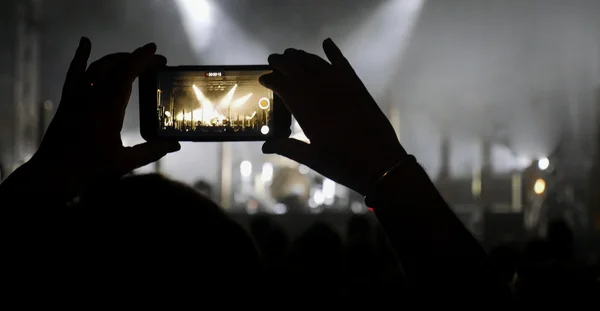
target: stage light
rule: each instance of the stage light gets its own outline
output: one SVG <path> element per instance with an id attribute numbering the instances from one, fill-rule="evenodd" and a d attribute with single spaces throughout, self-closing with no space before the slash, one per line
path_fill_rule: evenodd
<path id="1" fill-rule="evenodd" d="M 546 188 L 546 184 L 544 180 L 542 179 L 537 179 L 534 185 L 534 192 L 539 195 L 543 194 Z"/>
<path id="2" fill-rule="evenodd" d="M 550 162 L 548 158 L 541 158 L 543 159 L 539 159 L 538 164 L 538 168 L 541 170 L 545 170 L 550 166 Z"/>
<path id="3" fill-rule="evenodd" d="M 358 202 L 354 201 L 356 202 L 352 202 L 351 207 L 351 211 L 354 213 L 359 214 L 363 214 L 365 211 L 365 209 L 362 203 Z"/>
<path id="4" fill-rule="evenodd" d="M 170 117 L 171 115 L 172 114 L 168 111 L 165 111 L 164 113 L 166 117 Z"/>
<path id="5" fill-rule="evenodd" d="M 273 177 L 273 170 L 274 172 L 273 166 L 272 164 L 267 162 L 268 163 L 264 163 L 262 169 L 261 180 L 265 183 L 271 182 Z"/>
<path id="6" fill-rule="evenodd" d="M 314 192 L 313 199 L 313 200 L 316 206 L 322 205 L 325 201 L 325 197 L 322 191 L 321 190 L 317 190 Z"/>
<path id="7" fill-rule="evenodd" d="M 336 183 L 330 179 L 326 178 L 323 182 L 323 190 L 322 192 L 324 197 L 324 201 L 326 205 L 332 205 L 335 199 L 335 193 Z"/>
<path id="8" fill-rule="evenodd" d="M 270 130 L 268 126 L 267 125 L 263 125 L 261 128 L 261 130 L 260 130 L 263 135 L 267 135 L 268 134 Z"/>
<path id="9" fill-rule="evenodd" d="M 281 215 L 286 213 L 287 212 L 287 208 L 285 204 L 279 203 L 277 204 L 275 204 L 273 208 L 273 212 L 278 215 Z"/>
<path id="10" fill-rule="evenodd" d="M 243 177 L 249 177 L 252 173 L 252 166 L 251 162 L 247 161 L 243 161 L 240 165 L 240 172 Z"/>
<path id="11" fill-rule="evenodd" d="M 268 98 L 262 97 L 258 102 L 259 109 L 260 108 L 264 110 L 268 109 L 270 106 L 270 100 Z"/>
<path id="12" fill-rule="evenodd" d="M 299 168 L 298 167 L 300 173 L 304 175 L 309 173 L 310 169 L 306 166 L 304 165 L 300 165 Z"/>

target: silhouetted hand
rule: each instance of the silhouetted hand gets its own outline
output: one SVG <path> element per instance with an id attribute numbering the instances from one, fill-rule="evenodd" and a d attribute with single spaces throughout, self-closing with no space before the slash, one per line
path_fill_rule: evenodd
<path id="1" fill-rule="evenodd" d="M 369 189 L 386 171 L 394 166 L 406 153 L 401 145 L 393 128 L 347 60 L 330 38 L 323 42 L 324 51 L 331 63 L 327 62 L 318 56 L 300 50 L 288 49 L 282 54 L 271 54 L 268 60 L 274 71 L 261 77 L 260 82 L 280 96 L 294 116 L 310 141 L 310 145 L 294 139 L 267 141 L 263 146 L 263 152 L 279 154 L 306 165 L 320 173 L 364 195 Z"/>
<path id="2" fill-rule="evenodd" d="M 176 142 L 147 142 L 131 147 L 123 147 L 120 134 L 123 124 L 127 104 L 129 100 L 134 80 L 142 73 L 155 67 L 166 65 L 166 60 L 163 56 L 155 55 L 156 45 L 152 43 L 137 49 L 132 53 L 121 53 L 108 55 L 87 66 L 87 62 L 91 51 L 91 44 L 88 38 L 82 38 L 67 74 L 60 105 L 43 139 L 42 144 L 32 160 L 40 167 L 49 167 L 72 183 L 85 183 L 96 177 L 119 176 L 135 169 L 156 161 L 168 153 L 179 150 L 181 146 Z"/>

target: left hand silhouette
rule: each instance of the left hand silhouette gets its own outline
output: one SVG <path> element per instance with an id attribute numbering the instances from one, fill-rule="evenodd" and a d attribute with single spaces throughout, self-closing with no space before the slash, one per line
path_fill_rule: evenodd
<path id="1" fill-rule="evenodd" d="M 122 129 L 126 107 L 130 98 L 133 82 L 142 73 L 157 67 L 166 65 L 166 57 L 155 55 L 156 45 L 151 43 L 137 49 L 132 53 L 122 53 L 107 55 L 93 63 L 86 69 L 91 49 L 91 41 L 84 37 L 81 41 L 69 68 L 64 85 L 60 105 L 44 137 L 39 149 L 31 160 L 36 167 L 58 177 L 74 186 L 82 186 L 96 178 L 111 176 L 117 177 L 135 169 L 156 161 L 168 153 L 180 150 L 179 142 L 147 142 L 131 147 L 123 147 L 120 134 Z"/>

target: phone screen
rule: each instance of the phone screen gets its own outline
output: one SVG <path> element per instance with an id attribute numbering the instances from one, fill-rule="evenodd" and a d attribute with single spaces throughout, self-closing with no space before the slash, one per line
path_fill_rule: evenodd
<path id="1" fill-rule="evenodd" d="M 157 114 L 158 136 L 184 139 L 188 138 L 221 137 L 248 139 L 266 139 L 274 135 L 273 92 L 259 84 L 258 78 L 272 70 L 219 70 L 203 71 L 173 70 L 158 71 L 156 78 L 157 85 L 156 90 L 158 109 Z"/>

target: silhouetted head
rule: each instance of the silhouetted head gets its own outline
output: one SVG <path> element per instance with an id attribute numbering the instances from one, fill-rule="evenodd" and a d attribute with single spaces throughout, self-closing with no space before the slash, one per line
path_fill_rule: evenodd
<path id="1" fill-rule="evenodd" d="M 342 254 L 342 240 L 338 233 L 333 230 L 328 224 L 317 222 L 312 225 L 294 242 L 293 249 L 293 254 L 296 259 L 304 265 L 314 266 L 318 269 L 328 269 L 332 266 L 339 265 Z"/>
<path id="2" fill-rule="evenodd" d="M 565 260 L 571 259 L 574 255 L 574 239 L 573 232 L 567 223 L 563 220 L 557 220 L 550 223 L 548 227 L 547 238 L 552 251 L 556 259 Z"/>
<path id="3" fill-rule="evenodd" d="M 260 215 L 252 219 L 250 226 L 250 231 L 252 235 L 266 259 L 279 259 L 284 255 L 288 247 L 288 238 L 283 229 L 269 217 L 264 215 Z"/>
<path id="4" fill-rule="evenodd" d="M 258 254 L 251 239 L 239 225 L 231 220 L 216 204 L 190 187 L 155 174 L 126 177 L 87 194 L 81 198 L 81 203 L 74 214 L 81 225 L 83 243 L 91 246 L 90 264 L 98 266 L 99 277 L 116 285 L 153 291 L 179 290 L 196 292 L 200 296 L 224 290 L 220 286 L 233 286 L 245 290 L 254 287 L 259 267 Z"/>

